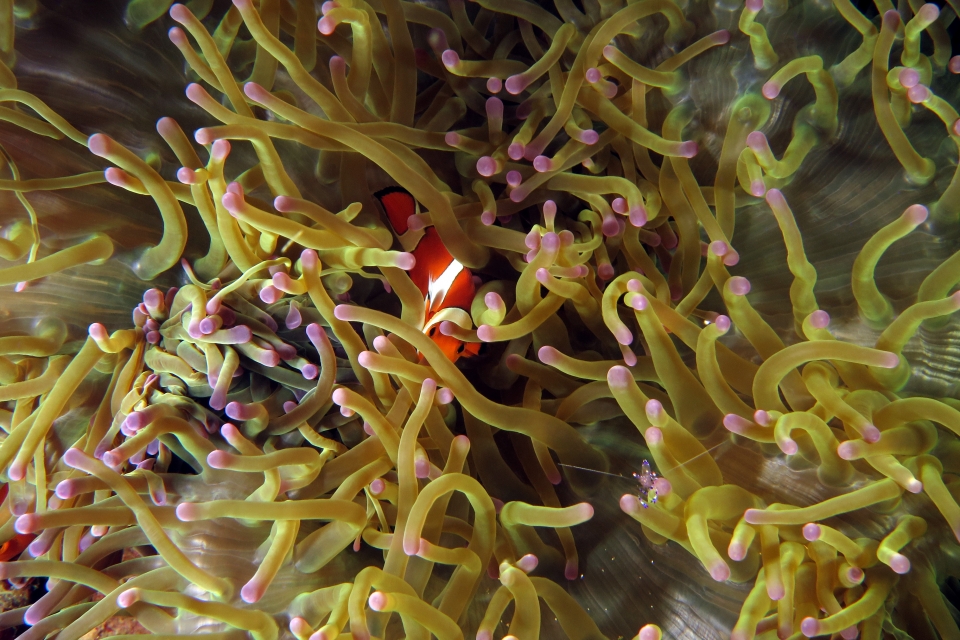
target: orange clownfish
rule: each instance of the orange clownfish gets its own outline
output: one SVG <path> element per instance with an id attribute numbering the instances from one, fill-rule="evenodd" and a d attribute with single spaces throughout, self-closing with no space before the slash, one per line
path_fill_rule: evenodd
<path id="1" fill-rule="evenodd" d="M 7 561 L 20 555 L 36 537 L 34 534 L 17 534 L 16 536 L 0 545 L 0 561 Z M 3 483 L 0 487 L 0 504 L 6 499 L 8 492 L 8 485 Z"/>
<path id="2" fill-rule="evenodd" d="M 477 355 L 481 343 L 466 343 L 440 332 L 439 326 L 442 321 L 449 318 L 452 310 L 460 310 L 468 314 L 476 290 L 472 273 L 454 258 L 448 251 L 435 228 L 431 226 L 425 229 L 424 234 L 412 252 L 416 260 L 414 268 L 407 273 L 424 296 L 426 309 L 424 330 L 450 360 L 456 362 L 459 358 Z M 390 187 L 374 194 L 383 208 L 395 232 L 400 236 L 409 230 L 408 219 L 417 213 L 417 203 L 410 193 L 399 187 Z"/>

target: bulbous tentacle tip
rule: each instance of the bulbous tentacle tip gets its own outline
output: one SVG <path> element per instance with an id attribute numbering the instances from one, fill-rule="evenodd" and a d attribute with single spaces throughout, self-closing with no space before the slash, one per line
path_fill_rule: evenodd
<path id="1" fill-rule="evenodd" d="M 88 332 L 89 336 L 95 340 L 105 340 L 109 338 L 109 335 L 105 327 L 100 323 L 93 323 L 89 325 Z"/>
<path id="2" fill-rule="evenodd" d="M 684 158 L 693 158 L 699 153 L 699 146 L 697 142 L 693 141 L 685 141 L 680 144 L 679 149 L 680 156 Z"/>
<path id="3" fill-rule="evenodd" d="M 731 36 L 729 31 L 725 29 L 714 32 L 711 36 L 710 36 L 713 42 L 720 45 L 728 43 L 730 40 Z"/>
<path id="4" fill-rule="evenodd" d="M 552 160 L 548 157 L 543 155 L 539 155 L 534 158 L 533 162 L 533 166 L 536 171 L 540 173 L 544 173 L 552 170 L 553 166 Z"/>
<path id="5" fill-rule="evenodd" d="M 895 353 L 887 352 L 884 356 L 880 367 L 890 369 L 896 368 L 899 364 L 902 357 Z"/>
<path id="6" fill-rule="evenodd" d="M 617 218 L 611 216 L 604 219 L 601 225 L 601 232 L 606 237 L 615 237 L 620 231 L 619 222 Z"/>
<path id="7" fill-rule="evenodd" d="M 416 538 L 414 539 L 403 539 L 403 547 L 404 553 L 408 556 L 414 556 L 418 555 L 420 548 L 421 538 Z"/>
<path id="8" fill-rule="evenodd" d="M 654 445 L 658 444 L 662 442 L 663 438 L 662 430 L 657 427 L 648 427 L 644 433 L 644 438 L 648 445 Z"/>
<path id="9" fill-rule="evenodd" d="M 124 459 L 120 453 L 115 449 L 104 453 L 101 459 L 104 464 L 112 468 L 118 468 L 124 461 Z"/>
<path id="10" fill-rule="evenodd" d="M 15 521 L 14 528 L 17 533 L 24 534 L 29 534 L 35 532 L 39 523 L 39 518 L 35 513 L 30 513 L 19 516 Z"/>
<path id="11" fill-rule="evenodd" d="M 634 337 L 632 331 L 624 325 L 620 325 L 614 332 L 614 336 L 618 343 L 625 346 L 630 345 L 633 341 Z"/>
<path id="12" fill-rule="evenodd" d="M 644 295 L 640 294 L 641 295 L 634 296 L 630 303 L 633 309 L 637 311 L 643 311 L 647 309 L 649 305 L 649 301 Z"/>
<path id="13" fill-rule="evenodd" d="M 184 502 L 177 506 L 176 511 L 177 518 L 183 522 L 187 522 L 197 520 L 199 516 L 199 511 L 196 504 L 188 502 Z"/>
<path id="14" fill-rule="evenodd" d="M 172 27 L 167 31 L 168 39 L 176 46 L 184 46 L 187 42 L 187 37 L 183 30 L 179 27 Z"/>
<path id="15" fill-rule="evenodd" d="M 940 11 L 939 7 L 932 3 L 926 3 L 916 12 L 916 17 L 926 21 L 934 21 L 939 17 Z"/>
<path id="16" fill-rule="evenodd" d="M 588 521 L 594 517 L 595 510 L 592 504 L 585 502 L 575 505 L 576 511 L 576 519 L 581 523 Z"/>
<path id="17" fill-rule="evenodd" d="M 455 132 L 448 132 L 444 134 L 444 140 L 447 145 L 452 147 L 456 147 L 462 143 L 462 136 Z"/>
<path id="18" fill-rule="evenodd" d="M 749 280 L 743 277 L 737 276 L 733 276 L 727 281 L 727 285 L 730 289 L 731 293 L 742 296 L 750 292 L 751 288 Z"/>
<path id="19" fill-rule="evenodd" d="M 710 567 L 709 572 L 713 579 L 718 582 L 726 582 L 730 577 L 731 573 L 727 564 L 721 560 L 722 561 L 717 561 Z"/>
<path id="20" fill-rule="evenodd" d="M 767 587 L 767 592 L 768 596 L 772 601 L 776 602 L 783 599 L 785 596 L 785 587 L 781 584 L 774 585 L 768 584 Z"/>
<path id="21" fill-rule="evenodd" d="M 871 444 L 877 442 L 880 438 L 881 433 L 877 427 L 871 424 L 867 424 L 863 429 L 862 438 L 863 436 L 864 441 Z"/>
<path id="22" fill-rule="evenodd" d="M 742 561 L 746 555 L 746 547 L 741 543 L 732 540 L 727 549 L 727 554 L 730 559 L 736 562 Z"/>
<path id="23" fill-rule="evenodd" d="M 786 205 L 786 200 L 782 193 L 779 189 L 773 188 L 766 191 L 765 198 L 768 204 L 779 207 Z M 759 132 L 755 132 L 751 134 L 751 136 Z M 765 137 L 762 138 L 765 142 Z M 763 137 L 763 134 L 759 135 Z"/>
<path id="24" fill-rule="evenodd" d="M 309 634 L 311 628 L 308 623 L 303 617 L 296 616 L 290 619 L 289 629 L 295 636 L 305 635 Z"/>
<path id="25" fill-rule="evenodd" d="M 249 604 L 257 603 L 262 597 L 264 592 L 263 586 L 257 582 L 253 581 L 256 579 L 252 579 L 242 587 L 240 594 L 242 600 Z"/>
<path id="26" fill-rule="evenodd" d="M 255 82 L 248 82 L 243 85 L 243 93 L 249 98 L 255 102 L 263 103 L 266 100 L 270 98 L 270 94 L 265 89 Z"/>
<path id="27" fill-rule="evenodd" d="M 859 635 L 859 631 L 855 625 L 841 631 L 840 636 L 845 640 L 855 640 Z"/>
<path id="28" fill-rule="evenodd" d="M 744 418 L 736 414 L 726 414 L 723 419 L 723 424 L 726 429 L 734 433 L 740 433 L 750 426 L 752 423 Z"/>
<path id="29" fill-rule="evenodd" d="M 484 104 L 486 108 L 488 118 L 503 118 L 503 100 L 495 96 L 490 96 Z"/>
<path id="30" fill-rule="evenodd" d="M 652 420 L 660 420 L 664 415 L 664 409 L 662 403 L 655 399 L 650 399 L 645 405 L 645 411 L 648 417 Z"/>
<path id="31" fill-rule="evenodd" d="M 140 590 L 136 588 L 131 588 L 120 593 L 117 597 L 117 605 L 121 608 L 126 608 L 131 606 L 140 600 Z"/>
<path id="32" fill-rule="evenodd" d="M 929 210 L 925 206 L 918 204 L 914 204 L 906 209 L 903 215 L 904 220 L 913 225 L 919 225 L 926 221 L 929 215 Z"/>
<path id="33" fill-rule="evenodd" d="M 883 25 L 889 27 L 896 28 L 900 25 L 901 19 L 899 12 L 895 10 L 891 9 L 884 13 L 882 19 Z"/>
<path id="34" fill-rule="evenodd" d="M 631 225 L 637 228 L 643 227 L 649 220 L 648 214 L 644 206 L 638 206 L 631 208 L 628 215 Z M 660 245 L 660 238 L 658 235 L 654 235 L 649 243 L 651 247 Z"/>
<path id="35" fill-rule="evenodd" d="M 516 563 L 517 568 L 528 574 L 534 570 L 535 570 L 539 563 L 539 560 L 537 556 L 533 554 L 526 554 L 519 559 Z"/>
<path id="36" fill-rule="evenodd" d="M 911 103 L 916 104 L 924 103 L 931 95 L 930 90 L 925 86 L 921 84 L 918 84 L 908 89 L 907 96 Z"/>
<path id="37" fill-rule="evenodd" d="M 599 133 L 592 129 L 588 129 L 580 132 L 579 137 L 580 142 L 591 146 L 596 144 L 599 140 Z"/>
<path id="38" fill-rule="evenodd" d="M 296 200 L 288 196 L 282 195 L 276 197 L 273 204 L 277 211 L 283 213 L 291 211 L 296 207 Z"/>
<path id="39" fill-rule="evenodd" d="M 74 447 L 67 450 L 64 454 L 62 459 L 65 464 L 73 468 L 80 468 L 86 460 L 86 455 L 81 450 Z M 14 478 L 14 468 L 12 464 L 8 473 L 13 481 L 22 479 L 22 476 L 18 478 Z"/>
<path id="40" fill-rule="evenodd" d="M 750 190 L 751 194 L 755 197 L 764 197 L 766 190 L 765 183 L 761 180 L 755 180 L 750 182 Z"/>
<path id="41" fill-rule="evenodd" d="M 816 329 L 824 329 L 830 324 L 830 316 L 826 311 L 818 310 L 811 313 L 809 317 L 809 321 L 811 326 Z"/>
<path id="42" fill-rule="evenodd" d="M 708 251 L 719 257 L 725 256 L 730 250 L 730 246 L 725 241 L 721 240 L 711 242 L 708 246 Z"/>
<path id="43" fill-rule="evenodd" d="M 223 469 L 228 467 L 232 456 L 228 452 L 220 450 L 216 450 L 207 455 L 207 462 L 212 468 L 219 469 Z"/>
<path id="44" fill-rule="evenodd" d="M 558 234 L 552 232 L 548 232 L 542 236 L 540 243 L 541 248 L 547 251 L 552 252 L 557 251 L 560 246 L 560 240 Z"/>
<path id="45" fill-rule="evenodd" d="M 318 31 L 323 35 L 328 36 L 333 34 L 336 28 L 336 22 L 328 17 L 324 16 L 318 22 Z M 331 62 L 332 64 L 332 57 Z"/>
<path id="46" fill-rule="evenodd" d="M 484 324 L 485 325 L 480 325 L 477 329 L 477 335 L 479 339 L 483 342 L 491 342 L 495 341 L 495 330 L 492 326 Z"/>
<path id="47" fill-rule="evenodd" d="M 189 100 L 195 103 L 198 103 L 209 95 L 203 87 L 197 83 L 189 83 L 185 89 L 185 94 Z"/>
<path id="48" fill-rule="evenodd" d="M 662 640 L 662 632 L 659 626 L 652 624 L 645 624 L 639 631 L 638 636 L 638 640 Z"/>
<path id="49" fill-rule="evenodd" d="M 907 67 L 901 70 L 898 77 L 899 81 L 903 87 L 908 89 L 917 85 L 920 80 L 920 74 L 916 69 Z"/>
<path id="50" fill-rule="evenodd" d="M 906 488 L 908 492 L 916 494 L 920 493 L 923 489 L 923 483 L 915 478 L 913 478 L 907 482 L 905 489 Z"/>
<path id="51" fill-rule="evenodd" d="M 108 136 L 101 133 L 97 133 L 90 136 L 87 141 L 88 148 L 95 156 L 104 157 L 109 153 L 113 140 Z"/>
<path id="52" fill-rule="evenodd" d="M 538 359 L 544 364 L 551 366 L 555 365 L 560 361 L 561 355 L 558 350 L 551 346 L 542 346 L 538 352 Z"/>
<path id="53" fill-rule="evenodd" d="M 484 156 L 477 160 L 476 167 L 477 171 L 481 176 L 490 177 L 496 173 L 497 165 L 496 161 L 490 156 Z"/>
<path id="54" fill-rule="evenodd" d="M 960 54 L 951 58 L 948 63 L 948 68 L 951 73 L 956 74 L 960 74 Z"/>
<path id="55" fill-rule="evenodd" d="M 714 323 L 718 330 L 721 335 L 727 333 L 731 327 L 731 321 L 729 317 L 725 315 L 720 315 L 715 319 Z"/>
<path id="56" fill-rule="evenodd" d="M 334 307 L 334 316 L 339 320 L 348 321 L 352 321 L 355 316 L 354 310 L 351 305 L 341 304 Z"/>
<path id="57" fill-rule="evenodd" d="M 855 445 L 851 442 L 847 441 L 839 444 L 837 448 L 837 454 L 841 459 L 848 460 L 852 460 L 856 458 L 856 452 Z"/>
<path id="58" fill-rule="evenodd" d="M 775 99 L 779 94 L 781 90 L 781 86 L 779 84 L 772 81 L 768 81 L 763 85 L 762 90 L 762 94 L 766 99 L 771 100 Z"/>
<path id="59" fill-rule="evenodd" d="M 397 267 L 405 271 L 411 271 L 416 265 L 416 258 L 412 253 L 402 252 L 396 256 L 396 263 Z"/>
<path id="60" fill-rule="evenodd" d="M 795 455 L 798 451 L 798 444 L 793 439 L 787 438 L 778 444 L 780 448 L 784 454 L 789 455 Z"/>
<path id="61" fill-rule="evenodd" d="M 460 58 L 457 52 L 451 49 L 446 49 L 441 56 L 441 60 L 445 67 L 449 70 L 455 69 L 460 63 Z"/>
<path id="62" fill-rule="evenodd" d="M 170 8 L 168 13 L 173 20 L 181 24 L 185 23 L 190 17 L 191 13 L 183 4 L 175 3 Z"/>
<path id="63" fill-rule="evenodd" d="M 619 504 L 622 511 L 628 514 L 635 513 L 640 507 L 639 502 L 636 496 L 632 494 L 624 494 L 620 499 Z"/>
<path id="64" fill-rule="evenodd" d="M 319 257 L 316 251 L 312 249 L 306 249 L 301 252 L 300 260 L 302 265 L 305 269 L 314 270 L 319 266 Z"/>
<path id="65" fill-rule="evenodd" d="M 753 131 L 747 136 L 746 141 L 747 146 L 754 151 L 758 151 L 764 149 L 767 145 L 767 140 L 765 134 L 759 131 Z"/>
<path id="66" fill-rule="evenodd" d="M 608 370 L 607 377 L 608 385 L 613 389 L 622 390 L 628 387 L 633 378 L 630 370 L 623 366 L 615 365 Z"/>
<path id="67" fill-rule="evenodd" d="M 764 4 L 763 0 L 746 0 L 745 5 L 746 9 L 753 12 L 758 12 L 763 9 Z"/>
<path id="68" fill-rule="evenodd" d="M 808 638 L 818 636 L 820 625 L 818 620 L 811 617 L 806 617 L 801 623 L 801 633 Z"/>
<path id="69" fill-rule="evenodd" d="M 591 67 L 586 70 L 585 75 L 585 79 L 587 82 L 592 84 L 598 82 L 602 79 L 602 75 L 599 69 L 595 67 Z"/>
<path id="70" fill-rule="evenodd" d="M 802 532 L 805 539 L 812 542 L 820 539 L 821 533 L 821 528 L 819 524 L 815 523 L 809 523 L 803 526 Z"/>

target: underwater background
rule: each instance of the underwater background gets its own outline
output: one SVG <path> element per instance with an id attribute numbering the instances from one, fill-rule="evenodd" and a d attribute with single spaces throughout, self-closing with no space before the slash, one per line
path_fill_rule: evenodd
<path id="1" fill-rule="evenodd" d="M 350 1 L 124 2 L 0 0 L 0 147 L 0 427 L 4 493 L 0 576 L 32 595 L 0 618 L 19 637 L 80 638 L 120 613 L 158 635 L 276 638 L 620 638 L 769 638 L 775 637 L 960 638 L 960 390 L 957 376 L 960 184 L 960 64 L 955 6 L 917 3 L 593 1 Z M 449 305 L 454 291 L 417 288 L 443 258 L 469 273 L 470 304 Z M 397 185 L 419 203 L 399 230 L 380 193 Z"/>

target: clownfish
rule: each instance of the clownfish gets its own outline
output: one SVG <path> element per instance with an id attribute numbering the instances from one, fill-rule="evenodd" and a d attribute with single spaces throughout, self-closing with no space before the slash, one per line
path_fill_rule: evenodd
<path id="1" fill-rule="evenodd" d="M 423 236 L 411 252 L 417 260 L 414 268 L 407 273 L 424 297 L 426 310 L 424 331 L 451 361 L 456 362 L 459 358 L 475 356 L 479 353 L 481 343 L 466 343 L 440 332 L 439 325 L 444 315 L 437 315 L 447 309 L 460 309 L 468 313 L 476 291 L 472 272 L 456 260 L 448 251 L 435 228 L 431 226 L 426 228 Z M 409 230 L 408 219 L 417 213 L 417 204 L 412 195 L 401 187 L 390 187 L 374 194 L 383 208 L 393 229 L 399 237 Z"/>
<path id="2" fill-rule="evenodd" d="M 36 537 L 34 534 L 17 534 L 16 536 L 0 545 L 0 561 L 5 562 L 20 555 Z M 8 484 L 3 484 L 0 488 L 0 504 L 6 499 L 8 492 Z"/>

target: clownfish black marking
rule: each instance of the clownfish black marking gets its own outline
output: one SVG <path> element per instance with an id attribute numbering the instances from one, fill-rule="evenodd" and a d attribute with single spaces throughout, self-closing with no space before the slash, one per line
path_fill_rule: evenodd
<path id="1" fill-rule="evenodd" d="M 469 311 L 475 292 L 472 272 L 456 260 L 448 251 L 435 228 L 431 226 L 426 228 L 423 236 L 411 253 L 416 257 L 416 265 L 407 273 L 424 297 L 426 305 L 425 327 L 429 336 L 453 363 L 461 357 L 469 357 L 479 353 L 480 343 L 465 343 L 451 336 L 440 333 L 438 323 L 431 323 L 431 318 L 444 309 L 457 308 Z M 416 201 L 410 193 L 399 187 L 390 187 L 374 194 L 383 208 L 394 231 L 399 235 L 405 234 L 409 229 L 408 219 L 417 213 Z"/>

